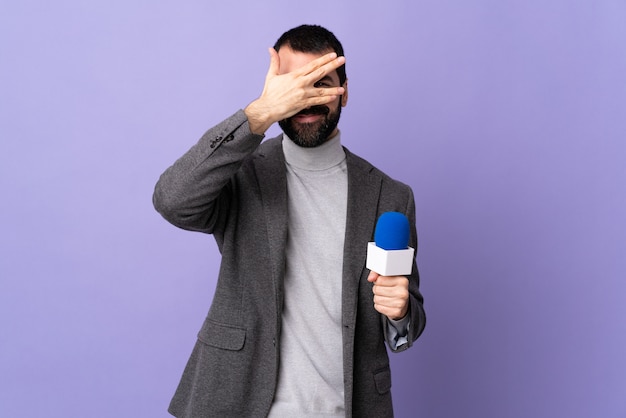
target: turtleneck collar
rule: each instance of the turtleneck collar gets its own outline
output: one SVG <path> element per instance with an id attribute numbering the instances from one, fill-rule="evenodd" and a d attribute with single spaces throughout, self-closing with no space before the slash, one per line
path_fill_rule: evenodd
<path id="1" fill-rule="evenodd" d="M 287 164 L 296 168 L 311 171 L 320 171 L 328 169 L 341 163 L 346 158 L 345 153 L 340 141 L 340 132 L 338 131 L 336 135 L 319 146 L 310 148 L 297 146 L 286 134 L 283 134 L 282 146 Z"/>

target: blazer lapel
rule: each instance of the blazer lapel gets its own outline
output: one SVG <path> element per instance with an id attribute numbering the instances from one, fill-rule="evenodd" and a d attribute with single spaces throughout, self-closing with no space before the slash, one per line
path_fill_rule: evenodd
<path id="1" fill-rule="evenodd" d="M 347 210 L 346 233 L 344 247 L 343 286 L 342 296 L 344 325 L 351 326 L 355 324 L 359 282 L 365 269 L 367 243 L 373 239 L 373 233 L 375 226 L 382 178 L 368 163 L 346 150 L 348 170 L 348 205 Z"/>
<path id="2" fill-rule="evenodd" d="M 279 309 L 282 309 L 282 279 L 285 269 L 285 252 L 288 220 L 287 205 L 287 189 L 284 156 L 282 150 L 282 143 L 277 137 L 268 148 L 255 161 L 255 167 L 263 204 L 269 242 L 269 248 L 272 271 Z"/>

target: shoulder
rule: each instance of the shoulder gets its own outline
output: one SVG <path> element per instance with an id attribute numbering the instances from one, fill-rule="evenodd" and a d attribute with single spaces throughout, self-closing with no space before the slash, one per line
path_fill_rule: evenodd
<path id="1" fill-rule="evenodd" d="M 411 187 L 407 184 L 399 180 L 393 178 L 383 171 L 365 159 L 353 153 L 348 149 L 344 147 L 349 168 L 361 173 L 380 178 L 383 188 L 390 188 L 402 193 L 407 193 L 412 195 Z"/>
<path id="2" fill-rule="evenodd" d="M 282 134 L 275 137 L 266 140 L 261 143 L 255 152 L 255 156 L 272 156 L 278 153 L 282 153 L 282 142 L 283 138 Z"/>
<path id="3" fill-rule="evenodd" d="M 282 135 L 278 136 L 270 139 L 267 139 L 260 143 L 257 147 L 242 163 L 242 169 L 245 171 L 260 164 L 263 166 L 278 164 L 285 161 L 282 150 Z"/>

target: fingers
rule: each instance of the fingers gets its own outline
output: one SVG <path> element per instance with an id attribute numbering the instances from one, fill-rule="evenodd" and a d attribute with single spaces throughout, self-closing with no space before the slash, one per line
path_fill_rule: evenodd
<path id="1" fill-rule="evenodd" d="M 307 86 L 306 89 L 308 92 L 306 107 L 318 105 L 323 105 L 331 102 L 345 93 L 345 87 L 314 87 L 315 83 L 345 63 L 345 57 L 337 57 L 337 53 L 333 52 L 315 59 L 292 73 L 295 78 L 300 78 L 303 86 Z"/>
<path id="2" fill-rule="evenodd" d="M 408 297 L 408 278 L 401 276 L 395 276 L 391 277 L 385 276 L 378 276 L 374 283 L 372 290 L 375 296 L 386 297 Z"/>
<path id="3" fill-rule="evenodd" d="M 282 117 L 278 120 L 289 117 L 304 109 L 314 106 L 325 105 L 332 102 L 344 93 L 345 89 L 336 87 L 328 88 L 314 88 L 313 86 L 301 89 L 301 93 L 296 98 L 293 105 L 289 106 L 288 111 L 284 113 Z M 283 105 L 288 101 L 282 101 Z"/>
<path id="4" fill-rule="evenodd" d="M 374 303 L 374 307 L 376 311 L 388 317 L 389 319 L 397 321 L 402 319 L 407 316 L 408 311 L 408 307 L 407 309 L 408 304 L 403 307 L 392 307 L 385 305 Z"/>
<path id="5" fill-rule="evenodd" d="M 312 90 L 316 96 L 337 96 L 341 95 L 345 92 L 345 88 L 341 87 L 322 87 L 316 86 L 314 85 Z M 337 97 L 332 97 L 335 98 Z"/>
<path id="6" fill-rule="evenodd" d="M 298 75 L 307 76 L 313 83 L 321 79 L 328 74 L 345 64 L 345 56 L 337 57 L 336 52 L 331 52 L 314 60 L 297 70 Z"/>
<path id="7" fill-rule="evenodd" d="M 341 66 L 345 64 L 345 56 L 337 57 L 336 52 L 331 52 L 312 61 L 293 72 L 294 76 L 303 76 L 307 77 L 309 82 L 316 82 Z M 274 48 L 270 47 L 268 51 L 270 55 L 270 67 L 267 75 L 279 75 L 280 60 L 278 53 Z"/>
<path id="8" fill-rule="evenodd" d="M 395 276 L 391 277 L 378 275 L 377 273 L 371 272 L 367 280 L 374 283 L 372 288 L 374 307 L 378 312 L 387 316 L 392 319 L 401 319 L 406 315 L 408 308 L 409 293 L 408 288 L 409 281 L 406 277 L 400 276 Z"/>

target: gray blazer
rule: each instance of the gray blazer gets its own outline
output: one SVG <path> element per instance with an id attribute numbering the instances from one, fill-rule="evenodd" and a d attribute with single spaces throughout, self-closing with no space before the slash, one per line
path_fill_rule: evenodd
<path id="1" fill-rule="evenodd" d="M 276 388 L 279 363 L 287 217 L 286 178 L 281 136 L 261 143 L 263 136 L 251 134 L 244 112 L 238 112 L 205 133 L 199 142 L 162 174 L 156 186 L 153 198 L 155 208 L 171 223 L 181 228 L 213 234 L 222 256 L 219 278 L 212 303 L 169 409 L 177 417 L 264 417 L 268 414 Z M 373 309 L 371 284 L 366 280 L 369 271 L 365 268 L 367 242 L 372 240 L 375 224 L 380 214 L 387 211 L 398 211 L 408 215 L 411 226 L 411 246 L 417 248 L 413 194 L 410 187 L 392 179 L 364 160 L 346 150 L 348 171 L 348 204 L 342 288 L 343 346 L 346 417 L 392 417 L 391 378 L 384 331 L 386 318 Z M 406 350 L 421 333 L 426 323 L 417 269 L 414 264 L 410 280 L 410 326 L 408 340 L 398 351 Z"/>

